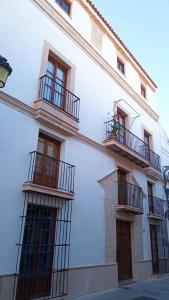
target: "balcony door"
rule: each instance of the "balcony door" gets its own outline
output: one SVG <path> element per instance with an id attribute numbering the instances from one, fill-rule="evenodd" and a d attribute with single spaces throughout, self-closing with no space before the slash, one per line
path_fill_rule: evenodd
<path id="1" fill-rule="evenodd" d="M 60 63 L 52 58 L 49 58 L 48 62 L 47 75 L 45 85 L 45 99 L 49 101 L 55 105 L 55 106 L 64 110 L 66 93 L 65 90 L 66 85 L 67 69 Z"/>
<path id="2" fill-rule="evenodd" d="M 59 163 L 60 153 L 61 142 L 55 140 L 40 133 L 39 136 L 38 141 L 36 158 L 34 174 L 34 183 L 40 185 L 52 188 L 57 188 L 58 186 L 59 167 Z"/>
<path id="3" fill-rule="evenodd" d="M 125 117 L 126 117 L 123 112 L 122 112 L 118 110 L 117 113 L 117 120 L 119 124 L 119 128 L 117 137 L 120 142 L 124 144 L 126 143 L 126 139 L 125 124 Z"/>
<path id="4" fill-rule="evenodd" d="M 144 152 L 145 150 L 145 155 L 143 155 L 147 158 L 146 159 L 150 160 L 150 136 L 145 130 L 144 132 L 144 136 L 145 148 Z"/>
<path id="5" fill-rule="evenodd" d="M 149 207 L 149 211 L 150 213 L 154 213 L 154 209 L 153 196 L 153 184 L 149 182 L 147 182 L 148 197 Z"/>
<path id="6" fill-rule="evenodd" d="M 122 170 L 123 169 L 118 169 L 118 204 L 121 205 L 127 205 L 127 197 L 126 192 L 127 194 L 126 181 L 126 171 Z"/>

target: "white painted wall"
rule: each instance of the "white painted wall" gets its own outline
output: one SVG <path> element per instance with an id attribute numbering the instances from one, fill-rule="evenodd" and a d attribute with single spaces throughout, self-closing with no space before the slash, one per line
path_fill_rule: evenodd
<path id="1" fill-rule="evenodd" d="M 1 240 L 0 257 L 0 274 L 7 274 L 15 271 L 17 249 L 16 244 L 19 238 L 20 228 L 20 216 L 22 212 L 24 200 L 24 195 L 21 191 L 21 187 L 27 178 L 29 163 L 28 152 L 36 150 L 39 128 L 39 124 L 32 119 L 10 108 L 5 105 L 1 104 L 0 109 L 0 118 L 1 122 L 0 131 L 1 139 L 2 143 L 0 147 L 0 166 L 3 171 L 0 176 L 1 189 L 0 231 Z M 76 199 L 73 204 L 71 256 L 70 264 L 73 266 L 78 266 L 104 263 L 104 193 L 98 181 L 102 177 L 112 171 L 112 159 L 106 155 L 91 148 L 81 143 L 75 141 L 70 138 L 65 141 L 64 150 L 63 160 L 76 165 L 75 187 Z M 50 133 L 57 137 L 65 138 L 50 130 Z M 49 132 L 47 128 L 41 126 L 40 128 Z"/>
<path id="2" fill-rule="evenodd" d="M 81 58 L 89 60 L 89 57 L 85 55 L 83 51 L 66 35 L 61 32 L 59 28 L 37 9 L 30 0 L 21 1 L 17 0 L 11 3 L 9 0 L 7 0 L 1 4 L 1 22 L 3 25 L 0 30 L 1 36 L 5 37 L 12 33 L 10 38 L 1 42 L 1 51 L 8 59 L 13 67 L 13 77 L 15 81 L 11 79 L 6 88 L 9 93 L 12 92 L 14 97 L 15 96 L 22 99 L 26 102 L 30 104 L 33 102 L 37 94 L 37 87 L 40 69 L 40 64 L 42 53 L 42 49 L 43 41 L 46 40 L 59 50 L 61 52 L 67 55 L 67 58 L 77 66 L 77 72 L 81 64 L 79 66 L 78 58 L 83 61 Z M 62 15 L 71 26 L 75 27 L 78 32 L 92 45 L 91 40 L 91 21 L 89 16 L 77 1 L 73 2 L 71 17 L 67 16 L 57 4 L 52 0 L 48 0 L 51 5 Z M 103 35 L 103 44 L 102 55 L 115 70 L 117 70 L 117 52 L 114 45 L 109 38 Z M 140 80 L 138 74 L 130 64 L 126 63 L 126 80 L 139 95 L 140 93 Z M 83 75 L 86 74 L 88 85 L 93 81 L 94 75 L 88 68 L 88 64 L 85 64 L 85 69 L 83 65 L 83 73 L 80 69 L 78 73 L 78 78 L 82 77 L 81 80 L 83 80 Z M 155 110 L 156 106 L 152 91 L 147 86 L 148 102 Z M 30 26 L 30 20 L 36 20 L 36 26 Z M 10 16 L 10 23 L 6 15 Z M 21 85 L 19 91 L 17 85 Z"/>
<path id="3" fill-rule="evenodd" d="M 29 163 L 28 158 L 28 154 L 32 149 L 36 149 L 38 133 L 38 128 L 34 120 L 0 103 L 0 134 L 1 138 L 0 149 L 0 171 L 1 169 L 0 178 L 1 193 L 0 202 L 1 207 L 0 212 L 0 235 L 1 239 L 0 256 L 0 274 L 7 274 L 15 272 L 17 248 L 15 244 L 19 241 L 20 225 L 20 215 L 22 215 L 24 200 L 24 196 L 21 191 L 22 184 L 26 181 Z"/>

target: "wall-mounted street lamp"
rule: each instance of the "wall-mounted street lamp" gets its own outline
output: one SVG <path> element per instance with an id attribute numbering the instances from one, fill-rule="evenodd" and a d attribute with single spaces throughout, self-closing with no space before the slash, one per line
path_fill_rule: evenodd
<path id="1" fill-rule="evenodd" d="M 7 61 L 8 60 L 0 55 L 0 88 L 3 88 L 5 86 L 8 76 L 11 74 L 12 70 L 12 69 Z"/>

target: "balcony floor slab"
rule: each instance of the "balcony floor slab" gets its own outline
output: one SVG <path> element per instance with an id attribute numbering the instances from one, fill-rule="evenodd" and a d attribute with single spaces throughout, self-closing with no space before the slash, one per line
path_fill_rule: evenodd
<path id="1" fill-rule="evenodd" d="M 165 220 L 165 216 L 163 216 L 156 214 L 149 213 L 148 216 L 150 219 L 159 220 Z"/>
<path id="2" fill-rule="evenodd" d="M 124 145 L 116 140 L 112 139 L 108 140 L 108 139 L 103 142 L 103 144 L 104 146 L 109 149 L 114 151 L 116 153 L 123 157 L 124 157 L 129 160 L 143 168 L 150 167 L 150 163 L 143 157 L 133 150 L 128 147 L 129 146 Z"/>
<path id="3" fill-rule="evenodd" d="M 138 208 L 130 206 L 124 205 L 116 205 L 115 208 L 117 211 L 121 211 L 123 212 L 136 214 L 140 215 L 143 214 L 143 209 Z"/>
<path id="4" fill-rule="evenodd" d="M 42 123 L 47 124 L 47 125 L 60 130 L 65 133 L 69 135 L 76 135 L 78 132 L 79 128 L 79 121 L 70 116 L 60 109 L 59 109 L 47 101 L 42 99 L 39 99 L 34 102 L 35 118 L 37 120 Z"/>
<path id="5" fill-rule="evenodd" d="M 43 186 L 32 183 L 24 183 L 22 186 L 22 191 L 25 192 L 35 192 L 43 194 L 52 195 L 50 196 L 55 196 L 67 199 L 68 200 L 73 200 L 74 198 L 74 194 L 72 193 L 67 192 L 55 189 L 48 187 Z"/>

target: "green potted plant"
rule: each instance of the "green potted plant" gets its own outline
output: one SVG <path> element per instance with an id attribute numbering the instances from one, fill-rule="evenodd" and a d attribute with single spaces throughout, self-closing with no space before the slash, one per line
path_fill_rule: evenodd
<path id="1" fill-rule="evenodd" d="M 111 140 L 109 139 L 114 139 L 119 131 L 120 127 L 120 124 L 115 120 L 117 119 L 114 119 L 112 124 L 110 124 L 110 128 L 111 127 L 109 131 L 108 132 L 108 139 Z"/>

